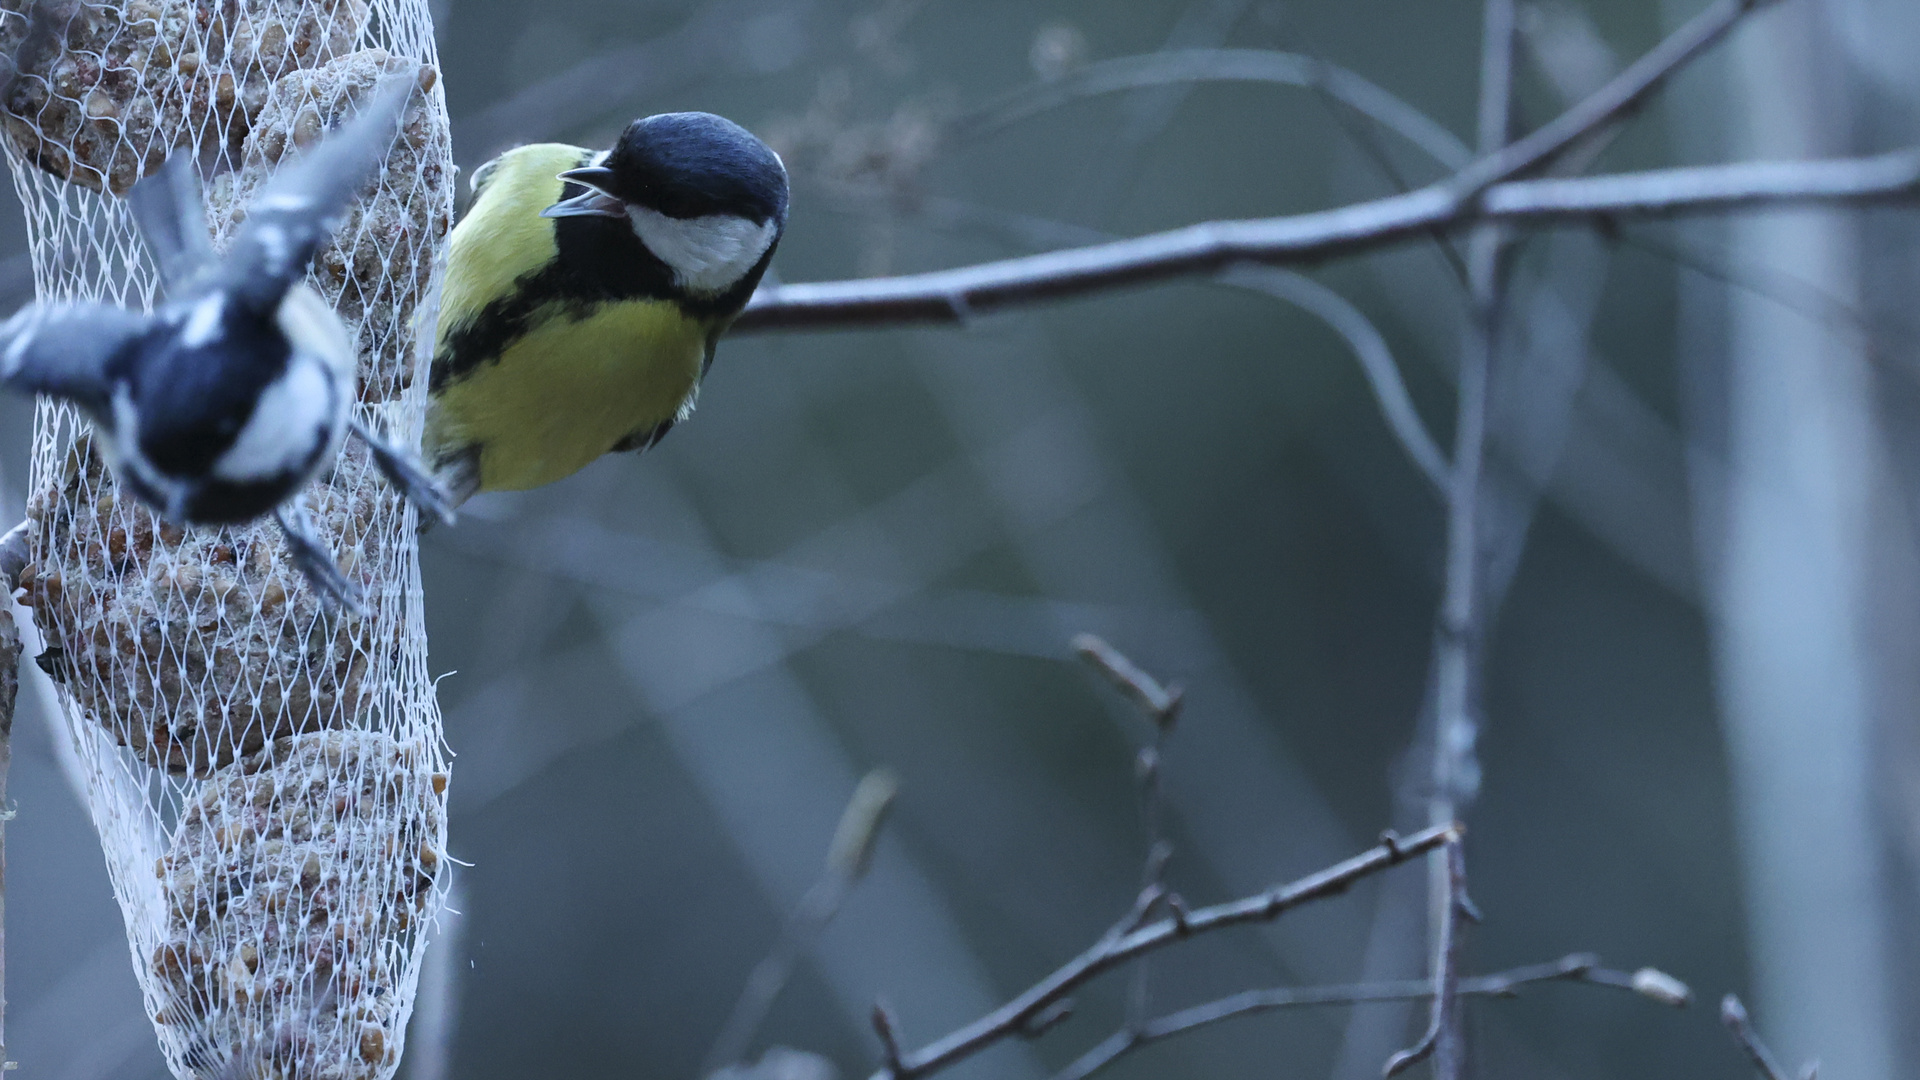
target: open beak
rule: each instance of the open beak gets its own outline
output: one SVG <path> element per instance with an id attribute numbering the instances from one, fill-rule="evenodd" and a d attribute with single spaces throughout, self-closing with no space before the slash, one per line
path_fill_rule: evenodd
<path id="1" fill-rule="evenodd" d="M 605 188 L 611 184 L 613 174 L 610 169 L 600 166 L 593 166 L 568 170 L 557 175 L 564 181 L 585 186 L 587 190 L 578 196 L 562 200 L 543 210 L 541 216 L 549 218 L 576 216 L 604 216 L 623 219 L 627 216 L 625 204 L 618 198 L 606 192 Z"/>

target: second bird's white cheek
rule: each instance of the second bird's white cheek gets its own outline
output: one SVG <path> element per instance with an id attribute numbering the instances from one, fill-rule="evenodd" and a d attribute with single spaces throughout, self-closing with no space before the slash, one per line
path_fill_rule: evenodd
<path id="1" fill-rule="evenodd" d="M 303 466 L 321 445 L 331 442 L 340 428 L 345 401 L 331 376 L 317 361 L 297 355 L 281 378 L 267 388 L 257 400 L 252 415 L 231 446 L 216 462 L 212 473 L 223 480 L 242 483 L 276 478 Z"/>
<path id="2" fill-rule="evenodd" d="M 634 231 L 651 252 L 674 270 L 676 285 L 695 293 L 713 294 L 724 292 L 740 280 L 763 256 L 776 238 L 777 226 L 772 220 L 761 225 L 733 215 L 712 215 L 688 219 L 673 218 L 647 208 L 629 204 L 627 211 Z"/>

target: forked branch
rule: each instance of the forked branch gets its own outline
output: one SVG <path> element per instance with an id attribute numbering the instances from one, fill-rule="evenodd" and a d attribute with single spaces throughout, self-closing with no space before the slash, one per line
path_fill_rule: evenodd
<path id="1" fill-rule="evenodd" d="M 1161 896 L 1151 886 L 1129 912 L 1093 945 L 1004 1006 L 911 1054 L 889 1046 L 886 1061 L 873 1080 L 913 1080 L 957 1062 L 1010 1037 L 1033 1034 L 1064 1018 L 1067 996 L 1102 973 L 1175 942 L 1228 927 L 1266 922 L 1306 903 L 1339 895 L 1360 880 L 1459 840 L 1459 827 L 1450 824 L 1429 828 L 1404 839 L 1387 836 L 1379 844 L 1343 862 L 1293 882 L 1238 900 L 1190 911 L 1176 909 L 1172 917 L 1142 924 Z M 888 1017 L 887 1031 L 898 1030 Z"/>

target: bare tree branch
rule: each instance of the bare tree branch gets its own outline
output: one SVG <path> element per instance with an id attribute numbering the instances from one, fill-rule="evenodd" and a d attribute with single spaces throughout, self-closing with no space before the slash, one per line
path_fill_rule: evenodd
<path id="1" fill-rule="evenodd" d="M 1055 1075 L 1054 1080 L 1082 1080 L 1122 1057 L 1146 1046 L 1233 1018 L 1290 1008 L 1431 999 L 1435 987 L 1430 979 L 1304 987 L 1288 987 L 1245 991 L 1154 1019 L 1136 1029 L 1116 1032 Z M 1572 954 L 1557 960 L 1459 980 L 1456 994 L 1462 996 L 1515 997 L 1523 986 L 1549 982 L 1572 982 L 1623 989 L 1650 996 L 1638 987 L 1649 968 L 1635 973 L 1604 968 L 1592 954 Z M 1685 1004 L 1672 998 L 1655 998 L 1665 1004 Z"/>
<path id="2" fill-rule="evenodd" d="M 1388 1079 L 1429 1058 L 1433 1058 L 1436 1080 L 1456 1080 L 1464 1063 L 1464 1048 L 1459 1015 L 1459 970 L 1463 949 L 1462 923 L 1470 909 L 1466 896 L 1463 855 L 1457 839 L 1444 845 L 1439 855 L 1443 894 L 1438 901 L 1444 906 L 1437 922 L 1432 976 L 1427 980 L 1427 996 L 1431 1003 L 1429 1023 L 1421 1038 L 1412 1046 L 1392 1054 L 1382 1069 Z"/>
<path id="3" fill-rule="evenodd" d="M 1002 309 L 1218 270 L 1240 263 L 1307 264 L 1379 247 L 1433 231 L 1486 222 L 1534 223 L 1555 220 L 1659 216 L 1774 204 L 1892 200 L 1920 195 L 1920 148 L 1869 157 L 1812 162 L 1766 162 L 1656 170 L 1599 177 L 1509 182 L 1490 188 L 1476 201 L 1455 203 L 1441 186 L 1323 211 L 1265 219 L 1208 222 L 1131 239 L 913 275 L 834 282 L 764 286 L 734 325 L 735 332 L 850 329 L 907 324 L 957 324 Z"/>
<path id="4" fill-rule="evenodd" d="M 898 792 L 898 780 L 889 769 L 870 770 L 855 788 L 837 826 L 821 877 L 808 889 L 768 955 L 755 965 L 734 1007 L 712 1045 L 699 1074 L 704 1078 L 743 1061 L 771 1006 L 789 981 L 797 961 L 817 942 L 868 869 L 883 826 Z"/>
<path id="5" fill-rule="evenodd" d="M 1873 201 L 1911 197 L 1920 192 L 1920 149 L 1907 149 L 1869 157 L 1797 162 L 1761 162 L 1674 168 L 1586 178 L 1548 179 L 1502 185 L 1486 192 L 1483 214 L 1497 220 L 1571 219 L 1616 216 L 1650 217 L 1711 210 L 1722 211 L 1775 203 Z"/>
<path id="6" fill-rule="evenodd" d="M 1000 1008 L 910 1055 L 893 1048 L 873 1080 L 913 1080 L 955 1063 L 1009 1037 L 1035 1034 L 1061 1019 L 1068 995 L 1099 975 L 1133 959 L 1189 937 L 1229 927 L 1269 921 L 1303 904 L 1339 895 L 1360 879 L 1431 852 L 1460 838 L 1459 827 L 1449 824 L 1430 828 L 1403 839 L 1387 836 L 1379 845 L 1325 870 L 1252 896 L 1192 911 L 1177 909 L 1172 917 L 1140 925 L 1161 894 L 1157 889 L 1144 890 L 1131 911 L 1094 945 Z M 898 1031 L 889 1018 L 888 1031 Z"/>

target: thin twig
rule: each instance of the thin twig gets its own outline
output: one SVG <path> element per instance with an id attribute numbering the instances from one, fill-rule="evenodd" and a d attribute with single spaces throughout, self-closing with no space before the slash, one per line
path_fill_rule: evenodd
<path id="1" fill-rule="evenodd" d="M 1766 1080 L 1794 1080 L 1753 1030 L 1748 1013 L 1740 999 L 1735 994 L 1728 994 L 1723 998 L 1720 1017 L 1737 1043 Z M 1817 1080 L 1817 1062 L 1810 1062 L 1803 1067 L 1799 1080 Z"/>
<path id="2" fill-rule="evenodd" d="M 1157 730 L 1170 727 L 1176 719 L 1182 698 L 1181 688 L 1162 684 L 1103 639 L 1091 633 L 1080 633 L 1071 640 L 1072 647 L 1078 654 L 1132 700 Z"/>
<path id="3" fill-rule="evenodd" d="M 1164 901 L 1178 926 L 1188 916 L 1181 899 L 1165 891 L 1164 874 L 1172 853 L 1171 844 L 1163 839 L 1163 789 L 1160 763 L 1166 740 L 1175 725 L 1182 700 L 1181 688 L 1163 684 L 1099 636 L 1083 632 L 1072 639 L 1073 650 L 1131 700 L 1152 727 L 1152 741 L 1138 752 L 1135 769 L 1139 786 L 1141 827 L 1146 849 L 1141 886 L 1134 923 L 1150 915 L 1155 900 Z M 1133 970 L 1127 1001 L 1127 1028 L 1132 1029 L 1145 1023 L 1150 1005 L 1151 963 L 1144 959 Z"/>
<path id="4" fill-rule="evenodd" d="M 1438 919 L 1432 974 L 1426 983 L 1431 1006 L 1428 1026 L 1417 1043 L 1392 1055 L 1383 1067 L 1383 1076 L 1390 1078 L 1426 1059 L 1433 1058 L 1435 1078 L 1457 1079 L 1464 1065 L 1464 1049 L 1458 1006 L 1463 937 L 1462 926 L 1470 910 L 1465 891 L 1464 861 L 1458 840 L 1446 844 L 1438 857 L 1445 878 L 1442 916 Z"/>
<path id="5" fill-rule="evenodd" d="M 1031 1032 L 1037 1019 L 1047 1015 L 1075 989 L 1119 965 L 1186 938 L 1229 927 L 1267 922 L 1306 903 L 1342 894 L 1358 880 L 1421 856 L 1459 839 L 1459 827 L 1448 824 L 1429 828 L 1406 838 L 1391 838 L 1337 865 L 1265 892 L 1141 925 L 1140 920 L 1158 896 L 1143 895 L 1121 921 L 1092 946 L 1003 1006 L 912 1054 L 898 1054 L 898 1061 L 886 1061 L 874 1080 L 913 1080 L 968 1057 L 1007 1038 Z"/>
<path id="6" fill-rule="evenodd" d="M 755 1035 L 775 1000 L 789 981 L 798 959 L 813 946 L 840 910 L 850 892 L 867 871 L 883 825 L 898 794 L 898 781 L 889 769 L 876 769 L 861 779 L 842 814 L 821 876 L 803 897 L 771 950 L 752 970 L 733 1009 L 711 1047 L 699 1074 L 704 1077 L 743 1060 Z"/>
<path id="7" fill-rule="evenodd" d="M 1290 1008 L 1430 999 L 1435 989 L 1430 979 L 1403 980 L 1308 987 L 1288 987 L 1245 991 L 1159 1017 L 1135 1029 L 1116 1032 L 1055 1075 L 1054 1080 L 1082 1080 L 1122 1057 L 1145 1046 L 1237 1017 Z M 1592 954 L 1572 954 L 1557 961 L 1531 965 L 1459 980 L 1457 996 L 1515 997 L 1523 986 L 1549 982 L 1573 982 L 1636 991 L 1636 973 L 1604 968 Z"/>
<path id="8" fill-rule="evenodd" d="M 1378 329 L 1357 307 L 1333 290 L 1308 277 L 1282 268 L 1246 263 L 1223 270 L 1215 280 L 1223 284 L 1263 293 L 1304 309 L 1340 335 L 1359 362 L 1388 428 L 1406 455 L 1444 501 L 1449 495 L 1450 467 L 1442 450 L 1416 409 L 1390 348 Z"/>

